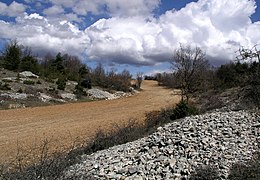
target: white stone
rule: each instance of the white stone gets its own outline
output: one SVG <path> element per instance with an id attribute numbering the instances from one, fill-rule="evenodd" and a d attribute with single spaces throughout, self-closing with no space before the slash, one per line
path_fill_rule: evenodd
<path id="1" fill-rule="evenodd" d="M 39 78 L 39 76 L 32 73 L 33 72 L 28 71 L 24 71 L 18 74 L 21 75 L 19 76 L 26 78 Z"/>

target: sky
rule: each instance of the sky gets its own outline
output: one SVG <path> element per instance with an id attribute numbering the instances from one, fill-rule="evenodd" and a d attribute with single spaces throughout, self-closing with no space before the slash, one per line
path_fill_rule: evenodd
<path id="1" fill-rule="evenodd" d="M 31 47 L 33 52 L 40 58 L 47 53 L 57 54 L 59 51 L 63 54 L 77 55 L 85 63 L 90 66 L 93 66 L 100 61 L 108 70 L 111 68 L 119 70 L 128 69 L 131 73 L 142 72 L 148 74 L 171 71 L 170 64 L 175 50 L 182 44 L 200 47 L 207 55 L 209 62 L 213 65 L 219 65 L 235 59 L 237 50 L 242 46 L 248 48 L 260 43 L 260 0 L 130 0 L 18 0 L 14 1 L 8 0 L 0 0 L 0 49 L 7 42 L 14 39 L 25 46 Z"/>

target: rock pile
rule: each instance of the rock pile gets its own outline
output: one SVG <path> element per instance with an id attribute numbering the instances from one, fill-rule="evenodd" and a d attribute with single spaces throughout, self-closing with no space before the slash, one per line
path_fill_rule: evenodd
<path id="1" fill-rule="evenodd" d="M 127 93 L 120 91 L 118 91 L 113 94 L 106 91 L 100 90 L 101 89 L 92 88 L 94 89 L 90 89 L 87 91 L 87 95 L 88 94 L 90 98 L 94 99 L 103 100 L 110 100 L 117 99 L 123 97 L 127 97 L 133 94 L 129 93 Z"/>
<path id="2" fill-rule="evenodd" d="M 8 93 L 2 93 L 1 92 L 0 97 L 3 97 L 13 99 L 22 99 L 22 100 L 26 99 L 31 96 L 33 96 L 33 95 L 22 93 L 12 93 L 6 92 Z"/>
<path id="3" fill-rule="evenodd" d="M 95 99 L 99 99 L 110 100 L 115 99 L 115 96 L 112 94 L 108 92 L 98 89 L 94 89 L 96 88 L 92 89 L 89 89 L 87 92 L 87 93 L 91 98 Z"/>
<path id="4" fill-rule="evenodd" d="M 191 116 L 164 126 L 159 128 L 156 132 L 149 136 L 136 141 L 114 147 L 88 155 L 82 156 L 82 162 L 71 167 L 64 173 L 63 179 L 131 179 L 175 179 L 188 178 L 191 172 L 194 171 L 196 166 L 205 165 L 213 165 L 218 168 L 221 174 L 222 178 L 226 178 L 232 163 L 239 161 L 245 161 L 249 160 L 257 149 L 257 144 L 260 140 L 259 117 L 255 114 L 244 111 L 239 111 L 235 112 L 231 111 L 227 112 L 217 111 L 201 115 Z"/>
<path id="5" fill-rule="evenodd" d="M 26 78 L 39 78 L 39 76 L 32 73 L 33 72 L 28 71 L 24 71 L 20 73 L 19 72 L 19 76 Z"/>

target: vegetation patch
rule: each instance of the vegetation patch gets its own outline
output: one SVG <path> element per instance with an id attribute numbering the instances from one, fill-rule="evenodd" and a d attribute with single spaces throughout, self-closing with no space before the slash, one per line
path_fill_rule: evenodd
<path id="1" fill-rule="evenodd" d="M 26 80 L 22 82 L 24 83 L 22 84 L 31 85 L 35 85 L 35 82 L 31 80 Z"/>
<path id="2" fill-rule="evenodd" d="M 1 83 L 0 81 L 0 90 L 5 90 L 3 91 L 11 90 L 10 84 L 6 83 Z"/>
<path id="3" fill-rule="evenodd" d="M 229 173 L 228 179 L 233 180 L 240 180 L 251 179 L 249 180 L 259 179 L 260 175 L 260 152 L 257 152 L 253 158 L 249 161 L 245 163 L 243 163 L 239 162 L 234 164 L 233 165 L 230 170 L 230 175 Z"/>

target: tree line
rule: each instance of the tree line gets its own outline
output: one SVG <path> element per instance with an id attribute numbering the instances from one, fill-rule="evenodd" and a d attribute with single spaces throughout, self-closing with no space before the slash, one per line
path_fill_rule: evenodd
<path id="1" fill-rule="evenodd" d="M 77 91 L 82 91 L 83 88 L 90 88 L 93 86 L 97 86 L 108 89 L 112 90 L 123 91 L 129 91 L 130 83 L 132 76 L 128 70 L 124 70 L 119 73 L 114 69 L 107 71 L 105 70 L 104 66 L 100 63 L 93 69 L 82 63 L 82 61 L 76 56 L 72 56 L 68 54 L 63 54 L 59 53 L 55 56 L 49 53 L 48 53 L 42 58 L 38 58 L 32 54 L 32 52 L 30 48 L 19 44 L 17 41 L 10 41 L 5 47 L 1 55 L 0 62 L 0 67 L 13 71 L 17 72 L 26 71 L 30 71 L 38 75 L 48 81 L 53 81 L 55 78 L 59 89 L 64 90 L 66 82 L 69 80 L 78 82 L 78 86 L 76 88 Z"/>
<path id="2" fill-rule="evenodd" d="M 190 46 L 185 46 L 181 45 L 175 52 L 172 61 L 172 73 L 158 73 L 155 77 L 159 84 L 165 86 L 173 88 L 180 89 L 182 95 L 182 99 L 188 102 L 189 98 L 196 92 L 204 92 L 209 90 L 213 90 L 222 91 L 229 88 L 238 87 L 246 89 L 246 96 L 256 103 L 260 105 L 260 52 L 255 48 L 250 50 L 248 49 L 242 48 L 238 51 L 239 53 L 236 61 L 225 64 L 218 67 L 211 67 L 206 57 L 206 53 L 197 47 L 193 48 Z"/>

